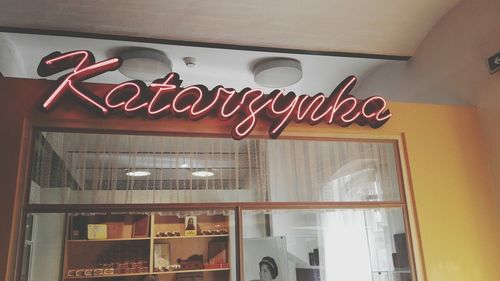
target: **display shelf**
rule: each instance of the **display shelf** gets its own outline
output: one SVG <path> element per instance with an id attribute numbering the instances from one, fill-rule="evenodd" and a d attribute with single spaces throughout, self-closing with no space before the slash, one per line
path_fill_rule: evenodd
<path id="1" fill-rule="evenodd" d="M 229 223 L 228 216 L 220 215 L 204 215 L 180 217 L 173 215 L 164 216 L 155 214 L 147 215 L 92 215 L 68 216 L 67 224 L 63 270 L 62 275 L 64 280 L 84 280 L 117 278 L 141 278 L 148 275 L 161 275 L 165 280 L 173 281 L 177 278 L 175 274 L 207 272 L 207 281 L 228 281 L 230 269 L 228 265 L 229 257 Z M 104 275 L 74 276 L 68 276 L 68 271 L 77 268 L 81 269 L 98 267 L 102 264 L 114 264 L 139 259 L 145 268 L 142 272 Z M 208 264 L 225 263 L 224 268 L 207 268 L 188 270 L 162 271 L 158 269 L 166 266 L 192 262 L 197 255 L 203 258 L 199 261 Z M 166 233 L 175 232 L 178 236 L 155 236 L 156 233 Z M 202 231 L 211 232 L 227 232 L 223 234 L 201 234 Z M 134 235 L 142 235 L 135 238 Z M 87 239 L 89 237 L 98 239 Z"/>
<path id="2" fill-rule="evenodd" d="M 148 272 L 143 272 L 141 273 L 137 273 L 119 274 L 99 275 L 80 276 L 70 277 L 66 277 L 63 279 L 68 280 L 75 280 L 86 279 L 90 279 L 103 278 L 101 279 L 108 278 L 123 277 L 136 276 L 146 276 L 151 274 Z"/>
<path id="3" fill-rule="evenodd" d="M 166 271 L 157 271 L 159 272 L 154 271 L 153 274 L 171 274 L 184 273 L 203 272 L 211 272 L 224 271 L 228 271 L 231 269 L 229 268 L 218 268 L 216 269 L 204 269 L 188 270 L 184 270 Z"/>
<path id="4" fill-rule="evenodd" d="M 152 238 L 148 237 L 144 237 L 146 238 L 124 238 L 108 239 L 104 239 L 80 240 L 82 239 L 74 240 L 67 240 L 67 242 L 72 243 L 94 242 L 104 242 L 123 241 L 136 241 L 149 240 Z"/>
<path id="5" fill-rule="evenodd" d="M 155 237 L 152 239 L 156 240 L 160 240 L 175 239 L 200 238 L 206 238 L 225 237 L 229 237 L 229 234 L 222 234 L 218 235 L 205 235 L 187 236 L 167 236 Z"/>
<path id="6" fill-rule="evenodd" d="M 105 214 L 103 215 L 70 215 L 68 221 L 68 225 L 67 240 L 118 240 L 136 238 L 149 238 L 150 224 L 150 215 L 109 215 Z"/>

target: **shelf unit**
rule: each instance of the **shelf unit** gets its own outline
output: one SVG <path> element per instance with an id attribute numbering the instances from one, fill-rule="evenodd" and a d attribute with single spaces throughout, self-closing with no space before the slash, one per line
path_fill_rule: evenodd
<path id="1" fill-rule="evenodd" d="M 178 239 L 182 239 L 187 238 L 185 239 L 193 238 L 197 238 L 197 239 L 201 238 L 205 238 L 224 237 L 229 237 L 229 234 L 221 234 L 217 235 L 205 235 L 187 236 L 179 236 L 161 237 L 155 237 L 154 240 L 159 240 Z"/>
<path id="2" fill-rule="evenodd" d="M 144 240 L 148 240 L 152 239 L 148 237 L 146 238 L 120 238 L 106 239 L 102 239 L 84 240 L 69 240 L 66 242 L 71 243 L 89 243 L 100 242 L 119 241 L 133 241 Z"/>
<path id="3" fill-rule="evenodd" d="M 228 271 L 231 269 L 229 268 L 222 268 L 218 269 L 208 269 L 190 270 L 185 270 L 173 271 L 159 272 L 155 272 L 155 274 L 171 274 L 186 273 L 203 272 L 213 272 L 224 271 Z"/>
<path id="4" fill-rule="evenodd" d="M 149 275 L 156 275 L 160 281 L 173 281 L 190 279 L 198 281 L 229 281 L 231 272 L 229 261 L 229 217 L 222 215 L 210 215 L 188 216 L 196 219 L 195 230 L 186 231 L 187 219 L 173 215 L 143 214 L 145 215 L 94 215 L 82 216 L 68 215 L 64 254 L 64 262 L 62 268 L 62 280 L 104 280 L 116 278 L 119 280 L 138 281 Z M 92 275 L 82 276 L 86 270 L 89 275 L 91 270 L 100 269 L 110 271 L 113 267 L 113 274 L 92 271 Z M 158 265 L 175 265 L 179 268 L 164 266 L 159 268 Z M 163 236 L 169 234 L 178 236 Z M 162 248 L 164 252 L 160 255 Z"/>
<path id="5" fill-rule="evenodd" d="M 132 273 L 128 274 L 118 274 L 106 275 L 90 276 L 86 276 L 70 277 L 66 277 L 65 280 L 79 280 L 86 279 L 84 280 L 93 279 L 106 279 L 110 278 L 123 277 L 145 276 L 148 274 L 140 273 Z"/>

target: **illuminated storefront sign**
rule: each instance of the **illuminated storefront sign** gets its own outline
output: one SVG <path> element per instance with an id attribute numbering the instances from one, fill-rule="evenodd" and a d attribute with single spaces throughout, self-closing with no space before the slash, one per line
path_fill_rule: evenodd
<path id="1" fill-rule="evenodd" d="M 104 115 L 114 112 L 122 112 L 128 115 L 145 114 L 152 119 L 168 114 L 178 117 L 186 116 L 191 120 L 198 120 L 209 115 L 215 115 L 220 120 L 235 120 L 231 134 L 234 139 L 243 139 L 254 129 L 258 118 L 270 121 L 269 136 L 276 139 L 291 121 L 298 123 L 305 122 L 313 126 L 321 122 L 346 127 L 354 123 L 363 126 L 368 125 L 373 128 L 381 127 L 392 115 L 386 107 L 386 102 L 381 96 L 374 96 L 364 99 L 357 99 L 350 94 L 357 80 L 355 76 L 346 77 L 328 97 L 321 93 L 312 96 L 296 94 L 292 92 L 285 93 L 281 90 L 275 90 L 266 95 L 262 90 L 246 88 L 238 92 L 233 89 L 220 86 L 209 89 L 203 85 L 181 86 L 182 81 L 177 73 L 170 73 L 164 78 L 156 80 L 148 86 L 144 82 L 136 80 L 124 82 L 116 86 L 105 95 L 104 99 L 95 95 L 84 88 L 81 82 L 106 72 L 118 69 L 121 64 L 121 58 L 110 58 L 96 63 L 92 52 L 80 50 L 66 53 L 55 52 L 42 59 L 38 68 L 39 76 L 46 77 L 71 68 L 73 71 L 60 77 L 49 94 L 42 102 L 42 109 L 49 112 L 64 95 L 72 95 Z"/>

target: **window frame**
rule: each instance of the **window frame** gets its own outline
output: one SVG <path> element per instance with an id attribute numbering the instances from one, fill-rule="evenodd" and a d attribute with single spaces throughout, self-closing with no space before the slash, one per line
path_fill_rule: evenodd
<path id="1" fill-rule="evenodd" d="M 400 200 L 394 201 L 359 201 L 337 202 L 258 202 L 188 203 L 134 204 L 29 204 L 31 170 L 36 133 L 42 131 L 90 133 L 125 134 L 172 136 L 188 136 L 224 138 L 229 136 L 218 134 L 192 134 L 169 132 L 159 132 L 154 130 L 132 131 L 122 128 L 112 129 L 105 129 L 97 127 L 91 122 L 85 122 L 76 124 L 72 121 L 68 122 L 52 122 L 32 120 L 27 120 L 24 127 L 29 133 L 29 137 L 26 141 L 28 147 L 26 157 L 23 199 L 21 210 L 21 226 L 24 226 L 28 213 L 55 213 L 144 211 L 148 212 L 182 210 L 197 210 L 226 209 L 233 210 L 235 215 L 236 241 L 236 275 L 238 281 L 244 281 L 243 254 L 243 211 L 291 209 L 295 210 L 306 209 L 312 210 L 319 209 L 325 210 L 346 209 L 393 208 L 402 208 L 412 280 L 426 280 L 424 263 L 421 254 L 422 250 L 410 174 L 404 135 L 354 134 L 322 132 L 311 137 L 305 136 L 305 132 L 301 131 L 297 134 L 283 135 L 279 139 L 296 140 L 375 142 L 389 143 L 393 144 Z M 15 275 L 15 280 L 20 280 L 23 254 L 25 227 L 20 227 L 19 232 L 22 240 L 18 239 Z M 256 139 L 269 139 L 263 135 L 249 136 Z"/>

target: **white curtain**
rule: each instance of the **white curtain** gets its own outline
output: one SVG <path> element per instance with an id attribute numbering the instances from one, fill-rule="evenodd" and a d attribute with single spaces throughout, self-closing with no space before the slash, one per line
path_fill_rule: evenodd
<path id="1" fill-rule="evenodd" d="M 271 169 L 269 176 L 271 201 L 380 201 L 399 200 L 399 193 L 393 143 L 330 141 L 311 141 L 283 140 L 281 141 L 268 141 L 268 164 Z"/>
<path id="2" fill-rule="evenodd" d="M 43 132 L 37 137 L 32 166 L 32 186 L 30 195 L 31 203 L 59 204 L 170 203 L 235 202 L 256 202 L 279 201 L 284 202 L 307 201 L 376 201 L 399 200 L 399 193 L 393 143 L 378 142 L 271 140 L 246 139 L 241 141 L 219 138 L 201 138 L 55 132 Z M 137 177 L 128 176 L 127 172 L 146 171 L 149 176 Z M 196 176 L 196 172 L 205 172 L 205 177 Z"/>
<path id="3" fill-rule="evenodd" d="M 39 135 L 36 141 L 34 161 L 32 167 L 32 186 L 31 199 L 32 203 L 53 203 L 57 204 L 72 203 L 175 203 L 236 201 L 266 201 L 267 183 L 266 148 L 265 143 L 255 140 L 234 141 L 229 139 L 123 135 L 47 132 Z M 150 173 L 140 177 L 128 176 L 127 173 L 139 171 Z M 206 176 L 195 176 L 194 172 L 204 172 Z"/>

